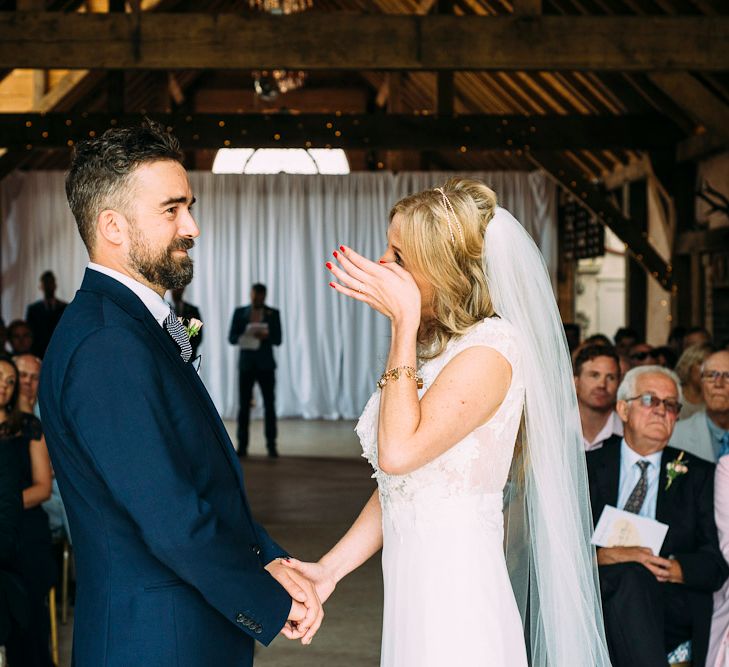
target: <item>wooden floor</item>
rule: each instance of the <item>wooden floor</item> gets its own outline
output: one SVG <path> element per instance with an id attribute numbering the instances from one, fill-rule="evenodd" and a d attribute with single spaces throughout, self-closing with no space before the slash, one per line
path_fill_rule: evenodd
<path id="1" fill-rule="evenodd" d="M 313 422 L 287 420 L 280 423 L 279 448 L 282 456 L 276 460 L 265 459 L 261 422 L 251 422 L 251 455 L 244 463 L 245 480 L 254 515 L 291 554 L 303 559 L 316 559 L 343 534 L 357 515 L 374 488 L 370 467 L 362 458 L 351 422 Z M 381 631 L 382 583 L 379 555 L 340 584 L 327 606 L 324 625 L 310 646 L 304 647 L 279 636 L 269 648 L 257 647 L 255 667 L 376 667 L 379 663 L 379 650 Z M 61 667 L 70 667 L 70 646 L 73 623 L 72 618 L 66 626 L 60 626 Z M 228 424 L 229 430 L 234 431 L 234 424 Z"/>

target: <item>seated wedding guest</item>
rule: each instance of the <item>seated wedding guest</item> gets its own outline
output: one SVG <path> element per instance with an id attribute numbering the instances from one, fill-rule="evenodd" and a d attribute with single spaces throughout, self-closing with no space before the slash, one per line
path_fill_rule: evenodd
<path id="1" fill-rule="evenodd" d="M 44 295 L 42 299 L 28 306 L 26 310 L 26 320 L 33 333 L 33 346 L 32 350 L 35 355 L 42 358 L 52 335 L 66 307 L 67 303 L 56 298 L 55 294 L 57 286 L 55 276 L 52 271 L 45 271 L 40 278 L 40 288 Z"/>
<path id="2" fill-rule="evenodd" d="M 18 545 L 23 511 L 20 467 L 18 457 L 14 448 L 0 446 L 0 646 L 5 645 L 13 627 L 27 623 L 27 599 L 17 571 L 18 565 Z"/>
<path id="3" fill-rule="evenodd" d="M 628 357 L 632 368 L 641 366 L 656 365 L 657 359 L 653 346 L 647 343 L 636 343 L 630 347 Z"/>
<path id="4" fill-rule="evenodd" d="M 600 345 L 607 346 L 612 348 L 613 346 L 612 342 L 607 336 L 603 334 L 598 333 L 592 335 L 585 339 L 583 344 L 588 345 Z"/>
<path id="5" fill-rule="evenodd" d="M 719 592 L 714 593 L 714 603 L 708 656 L 706 663 L 708 667 L 729 667 L 729 581 L 727 581 Z M 715 480 L 715 497 L 714 501 L 715 517 L 721 550 L 725 560 L 729 563 L 729 455 L 720 457 L 716 467 Z"/>
<path id="6" fill-rule="evenodd" d="M 19 372 L 10 357 L 1 357 L 0 362 L 0 446 L 14 450 L 20 461 L 22 481 L 22 497 L 24 510 L 22 518 L 19 543 L 19 574 L 28 595 L 30 611 L 27 628 L 15 627 L 6 643 L 7 660 L 11 666 L 34 667 L 50 667 L 52 663 L 49 652 L 49 616 L 45 601 L 49 590 L 56 580 L 56 568 L 53 556 L 48 519 L 40 504 L 51 495 L 51 468 L 48 453 L 39 420 L 33 415 L 21 412 L 18 405 L 19 393 Z"/>
<path id="7" fill-rule="evenodd" d="M 36 415 L 35 416 L 39 417 L 38 411 L 37 396 L 39 384 L 41 367 L 41 362 L 39 358 L 31 354 L 22 354 L 13 356 L 14 361 L 19 373 L 19 409 L 23 412 Z"/>
<path id="8" fill-rule="evenodd" d="M 712 338 L 709 332 L 704 327 L 691 327 L 686 330 L 682 342 L 684 350 L 694 345 L 701 344 L 712 344 Z"/>
<path id="9" fill-rule="evenodd" d="M 613 667 L 666 667 L 668 653 L 687 640 L 692 641 L 693 665 L 704 665 L 708 647 L 713 592 L 719 589 L 729 574 L 729 568 L 720 551 L 713 511 L 714 466 L 692 455 L 682 459 L 683 466 L 669 475 L 669 464 L 675 464 L 683 453 L 667 446 L 680 410 L 681 392 L 677 375 L 657 365 L 630 370 L 620 384 L 616 409 L 624 425 L 624 437 L 614 436 L 599 449 L 586 454 L 593 516 L 596 525 L 605 506 L 609 505 L 669 525 L 659 556 L 642 546 L 597 548 L 597 556 L 608 646 Z"/>
<path id="10" fill-rule="evenodd" d="M 729 351 L 721 350 L 708 356 L 701 367 L 701 377 L 702 395 L 705 407 L 687 419 L 679 421 L 671 439 L 671 446 L 685 450 L 713 463 L 729 451 Z"/>
<path id="11" fill-rule="evenodd" d="M 13 320 L 8 327 L 8 342 L 11 353 L 16 355 L 21 354 L 27 354 L 31 353 L 33 342 L 33 336 L 32 331 L 25 320 Z"/>
<path id="12" fill-rule="evenodd" d="M 622 422 L 614 410 L 620 375 L 618 357 L 612 346 L 600 345 L 583 346 L 575 358 L 573 372 L 585 448 L 586 452 L 601 447 L 605 441 L 615 435 L 623 436 Z"/>
<path id="13" fill-rule="evenodd" d="M 22 412 L 32 414 L 40 418 L 37 398 L 42 361 L 33 355 L 18 355 L 12 359 L 18 368 L 20 385 L 19 396 L 19 407 Z M 41 505 L 48 516 L 51 533 L 55 537 L 66 537 L 70 542 L 70 532 L 66 513 L 55 476 L 53 474 L 51 497 Z"/>
<path id="14" fill-rule="evenodd" d="M 638 342 L 639 338 L 638 334 L 634 329 L 627 327 L 620 327 L 617 331 L 614 337 L 614 346 L 619 356 L 626 356 L 629 354 L 630 348 Z"/>
<path id="15" fill-rule="evenodd" d="M 177 316 L 187 320 L 195 319 L 202 320 L 200 312 L 197 306 L 190 304 L 182 299 L 185 289 L 185 287 L 171 290 L 170 294 L 172 299 L 172 304 Z M 192 347 L 192 359 L 196 358 L 198 355 L 197 351 L 203 339 L 204 332 L 204 328 L 201 328 L 198 334 L 189 339 Z"/>
<path id="16" fill-rule="evenodd" d="M 709 344 L 697 344 L 685 349 L 681 355 L 674 369 L 680 379 L 683 393 L 683 404 L 680 419 L 684 420 L 704 408 L 703 391 L 701 372 L 702 365 L 708 356 L 716 350 Z"/>
<path id="17" fill-rule="evenodd" d="M 672 348 L 666 345 L 654 348 L 654 354 L 657 364 L 665 368 L 674 369 L 677 362 L 678 357 Z"/>

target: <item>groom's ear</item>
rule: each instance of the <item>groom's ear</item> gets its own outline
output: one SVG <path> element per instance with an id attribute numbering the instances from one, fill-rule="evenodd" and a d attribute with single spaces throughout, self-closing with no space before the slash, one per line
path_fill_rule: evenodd
<path id="1" fill-rule="evenodd" d="M 97 242 L 101 241 L 115 246 L 119 246 L 123 244 L 127 236 L 128 223 L 122 214 L 112 209 L 105 209 L 99 215 L 97 219 Z"/>

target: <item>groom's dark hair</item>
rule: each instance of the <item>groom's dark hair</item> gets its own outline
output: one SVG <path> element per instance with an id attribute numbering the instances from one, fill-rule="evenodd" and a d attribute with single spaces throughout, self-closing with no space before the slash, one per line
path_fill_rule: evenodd
<path id="1" fill-rule="evenodd" d="M 76 146 L 69 171 L 66 178 L 66 193 L 69 204 L 78 226 L 81 237 L 90 254 L 94 246 L 96 223 L 99 212 L 109 208 L 122 211 L 127 210 L 131 202 L 129 182 L 130 176 L 136 168 L 145 163 L 161 160 L 172 160 L 182 163 L 184 156 L 177 138 L 156 122 L 146 119 L 137 127 L 108 129 L 101 137 L 83 141 Z"/>

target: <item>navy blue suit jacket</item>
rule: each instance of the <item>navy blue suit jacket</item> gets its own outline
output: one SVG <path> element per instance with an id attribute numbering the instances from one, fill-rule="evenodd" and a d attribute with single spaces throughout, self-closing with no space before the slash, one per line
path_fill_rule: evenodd
<path id="1" fill-rule="evenodd" d="M 276 366 L 273 354 L 273 347 L 282 344 L 282 333 L 279 310 L 264 305 L 262 322 L 269 324 L 269 337 L 262 340 L 258 350 L 241 350 L 239 361 L 239 371 L 267 370 L 275 370 Z M 231 344 L 236 345 L 241 334 L 243 334 L 250 320 L 251 305 L 235 309 L 231 324 L 228 340 Z"/>
<path id="2" fill-rule="evenodd" d="M 130 665 L 192 667 L 251 665 L 254 638 L 267 645 L 283 627 L 292 601 L 263 565 L 285 553 L 251 517 L 238 460 L 219 415 L 192 365 L 181 360 L 179 349 L 133 292 L 111 277 L 88 269 L 82 286 L 57 327 L 44 360 L 40 396 L 46 438 L 73 534 L 78 581 L 75 613 L 74 664 L 78 667 L 126 667 Z"/>

